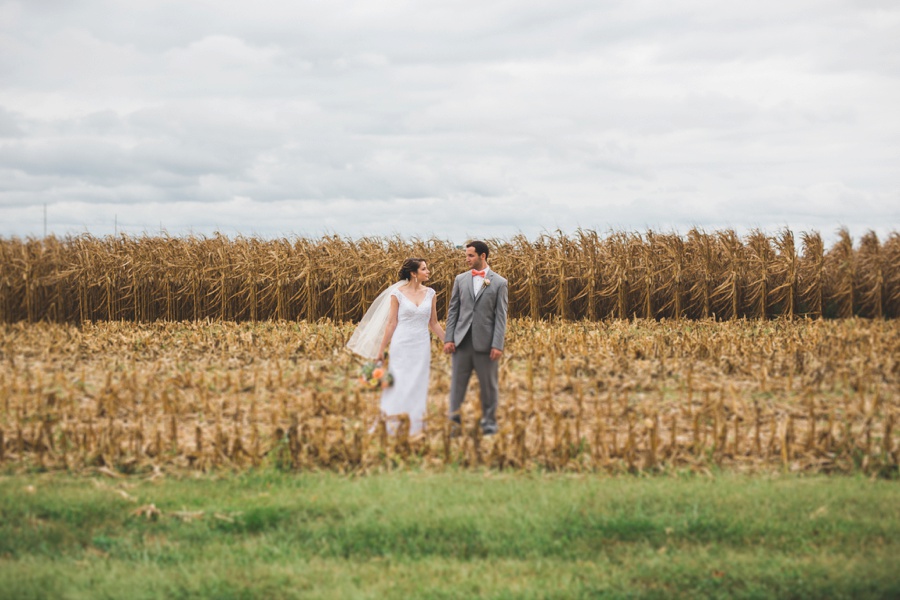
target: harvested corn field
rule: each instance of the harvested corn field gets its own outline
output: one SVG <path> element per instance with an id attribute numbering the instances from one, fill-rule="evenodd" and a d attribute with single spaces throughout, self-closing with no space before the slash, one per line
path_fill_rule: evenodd
<path id="1" fill-rule="evenodd" d="M 427 431 L 416 437 L 406 436 L 402 417 L 397 435 L 389 435 L 378 413 L 378 393 L 358 388 L 359 361 L 343 348 L 354 325 L 317 322 L 98 323 L 81 326 L 20 323 L 0 326 L 0 465 L 7 469 L 103 469 L 126 473 L 173 470 L 245 469 L 251 467 L 369 472 L 402 467 L 437 469 L 456 467 L 597 472 L 662 472 L 675 469 L 789 470 L 819 472 L 860 471 L 879 476 L 896 476 L 900 446 L 897 430 L 900 409 L 900 322 L 879 320 L 672 321 L 550 322 L 516 319 L 510 322 L 500 376 L 500 434 L 483 438 L 478 427 L 477 385 L 474 379 L 463 411 L 464 436 L 452 438 L 445 422 L 450 363 L 434 342 Z"/>

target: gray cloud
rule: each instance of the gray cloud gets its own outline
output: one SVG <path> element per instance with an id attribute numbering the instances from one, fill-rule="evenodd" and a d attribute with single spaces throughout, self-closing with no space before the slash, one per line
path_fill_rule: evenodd
<path id="1" fill-rule="evenodd" d="M 550 230 L 704 226 L 817 228 L 828 234 L 839 224 L 886 233 L 900 224 L 900 112 L 900 8 L 890 1 L 764 1 L 736 6 L 707 0 L 594 2 L 570 0 L 550 4 L 533 0 L 425 4 L 408 1 L 350 2 L 205 2 L 82 0 L 0 2 L 0 235 L 39 235 L 45 202 L 51 231 L 109 233 L 114 229 L 244 233 L 266 235 L 309 233 L 486 236 Z"/>

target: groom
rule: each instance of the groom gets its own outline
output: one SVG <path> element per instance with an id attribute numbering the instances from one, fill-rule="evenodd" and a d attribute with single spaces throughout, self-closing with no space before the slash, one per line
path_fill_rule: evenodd
<path id="1" fill-rule="evenodd" d="M 461 423 L 460 410 L 473 369 L 479 381 L 482 410 L 481 429 L 486 436 L 497 433 L 496 413 L 498 400 L 498 375 L 499 361 L 503 351 L 507 318 L 508 298 L 508 281 L 491 270 L 486 262 L 490 251 L 484 241 L 471 241 L 466 244 L 466 263 L 471 270 L 458 275 L 455 279 L 449 304 L 446 326 L 444 353 L 452 354 L 452 371 L 449 414 L 455 432 L 459 432 Z"/>

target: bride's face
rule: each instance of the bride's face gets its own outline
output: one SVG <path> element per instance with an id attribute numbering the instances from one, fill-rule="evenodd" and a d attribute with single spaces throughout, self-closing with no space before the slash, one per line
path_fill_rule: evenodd
<path id="1" fill-rule="evenodd" d="M 417 278 L 419 283 L 423 283 L 427 281 L 430 276 L 430 272 L 428 268 L 427 263 L 422 262 L 419 267 L 416 273 Z"/>

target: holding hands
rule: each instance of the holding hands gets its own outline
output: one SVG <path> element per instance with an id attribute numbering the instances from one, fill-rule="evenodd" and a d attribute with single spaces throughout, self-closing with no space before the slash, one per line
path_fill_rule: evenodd
<path id="1" fill-rule="evenodd" d="M 495 348 L 491 348 L 490 353 L 490 360 L 493 361 L 499 360 L 503 354 L 502 350 Z M 451 354 L 455 353 L 456 349 L 456 345 L 452 342 L 447 342 L 444 346 L 444 354 Z"/>

